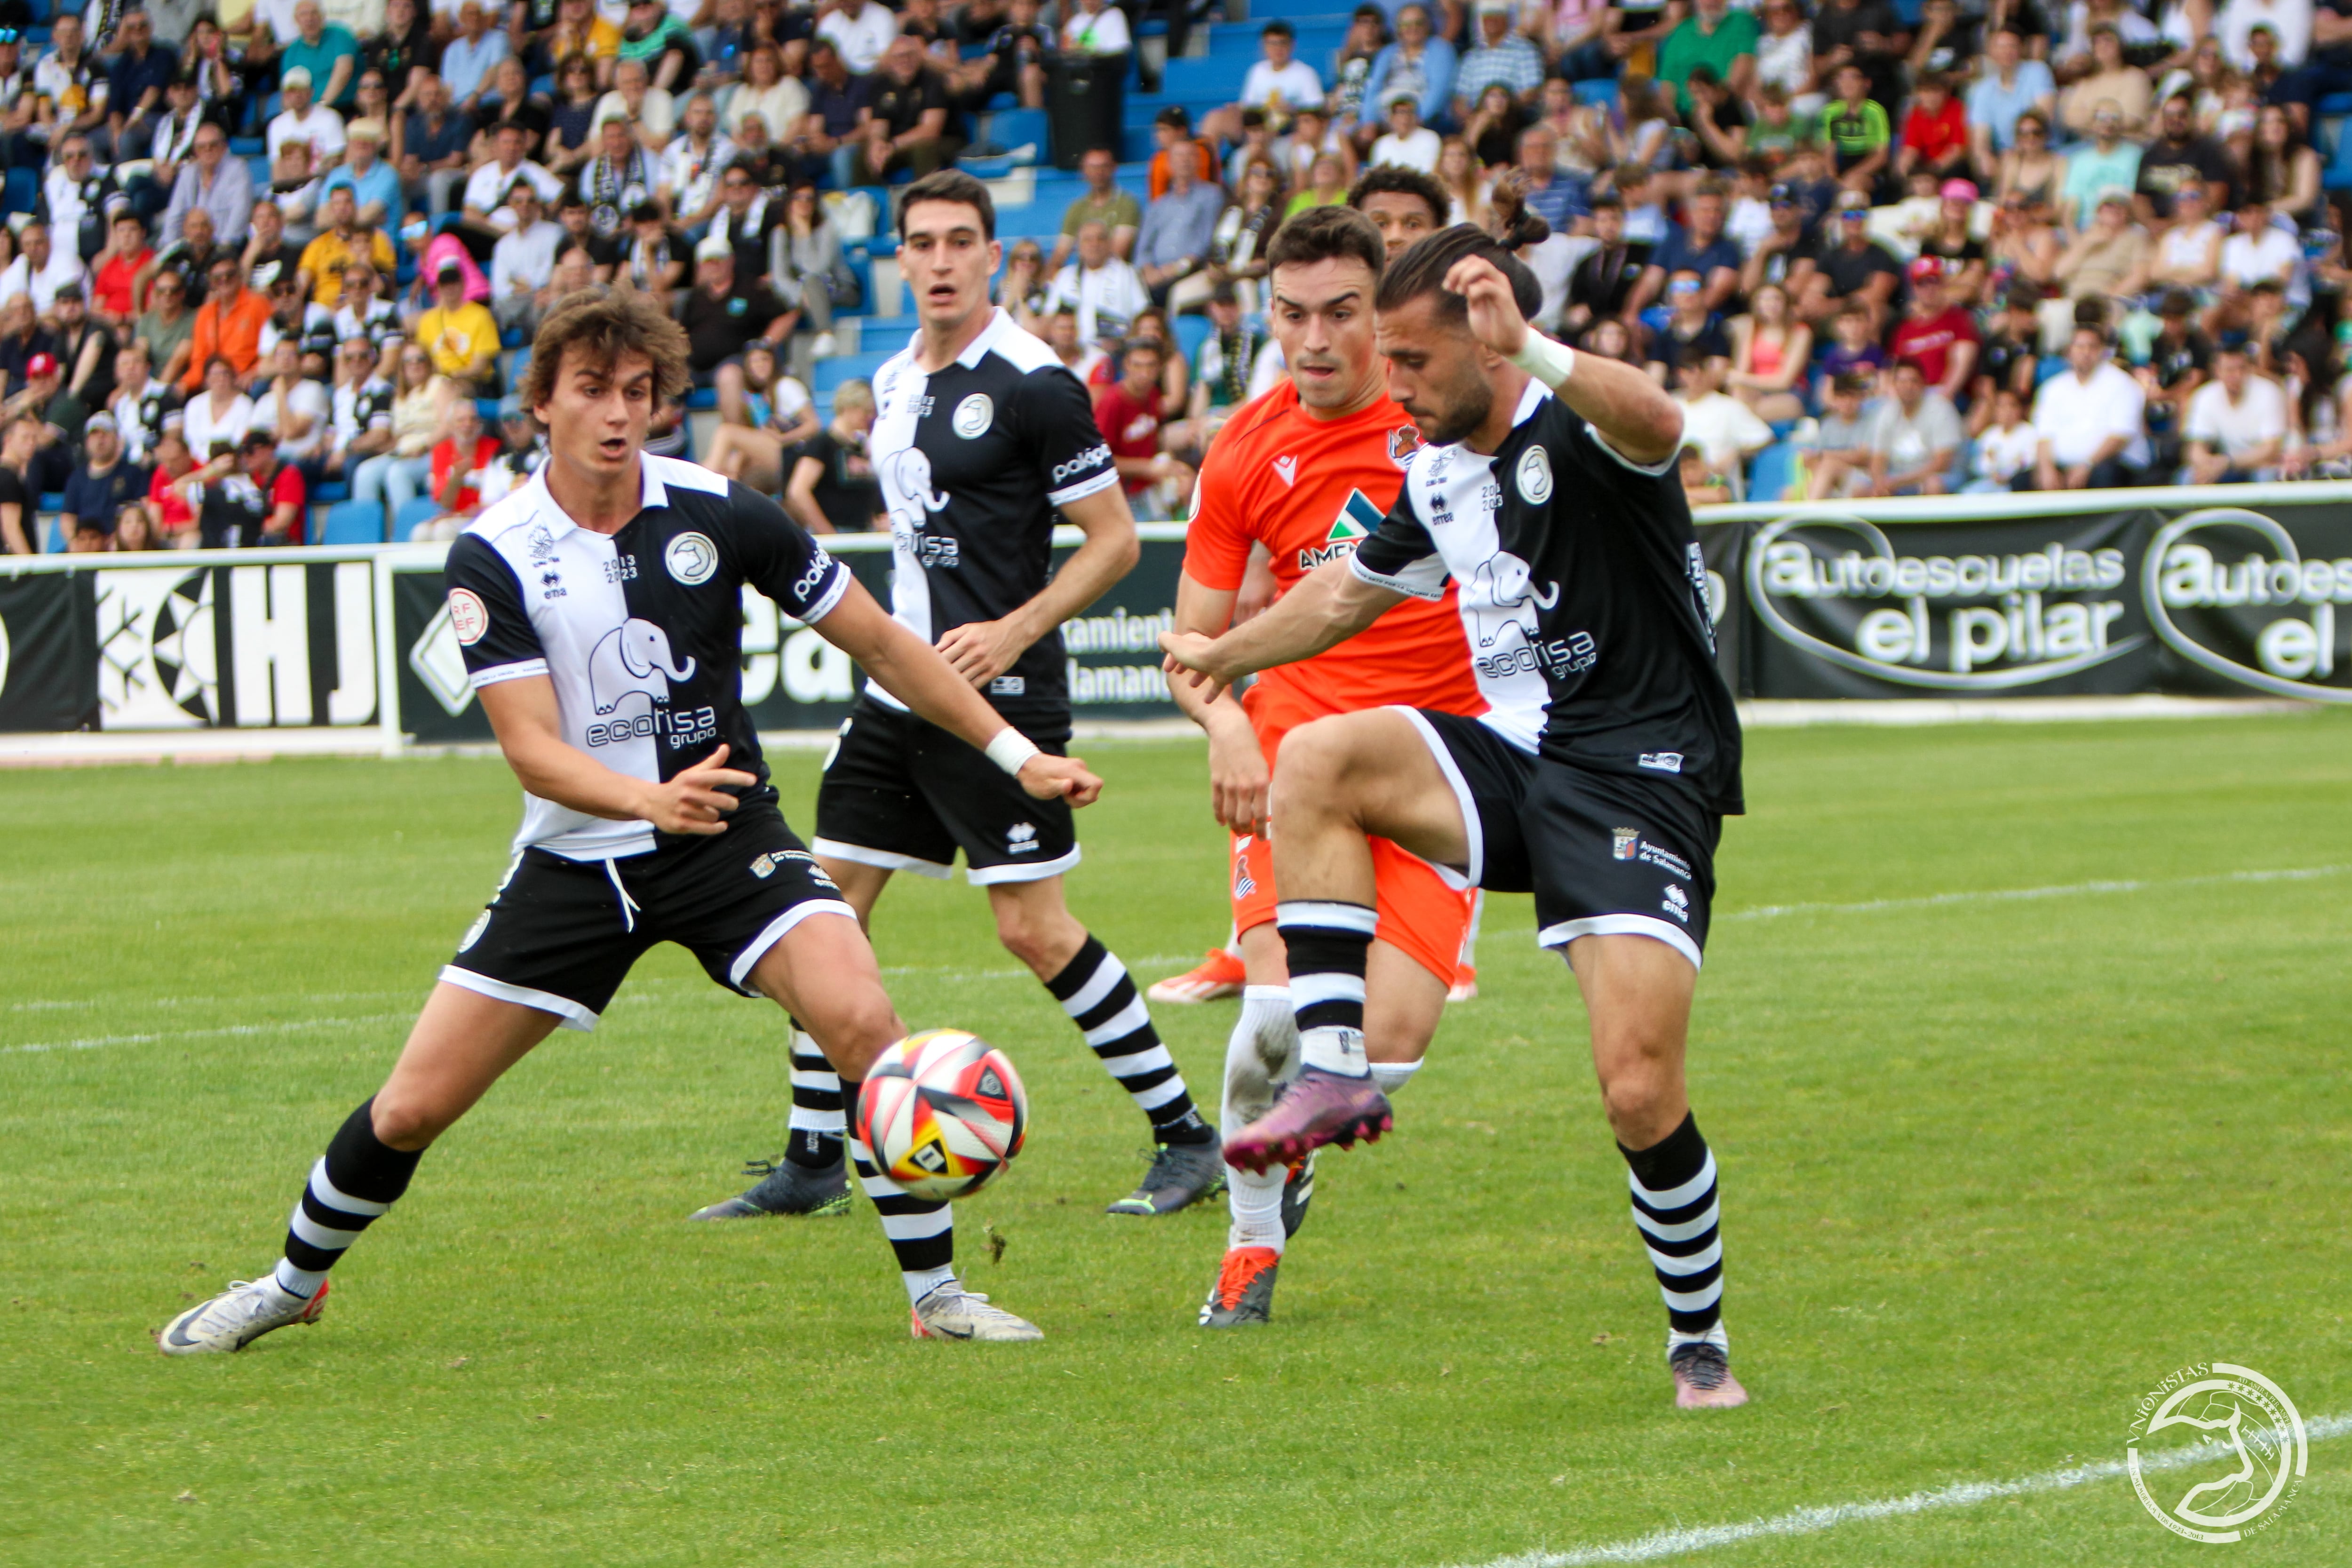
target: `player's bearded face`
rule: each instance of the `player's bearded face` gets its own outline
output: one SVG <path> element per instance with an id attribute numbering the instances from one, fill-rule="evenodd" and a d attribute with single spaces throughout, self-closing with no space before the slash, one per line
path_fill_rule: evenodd
<path id="1" fill-rule="evenodd" d="M 1288 263 L 1274 271 L 1269 328 L 1280 346 L 1301 403 L 1309 409 L 1330 411 L 1351 410 L 1379 395 L 1380 371 L 1374 350 L 1372 300 L 1377 280 L 1360 259 L 1335 258 L 1307 264 Z"/>
<path id="2" fill-rule="evenodd" d="M 1483 367 L 1481 353 L 1465 323 L 1448 321 L 1437 311 L 1435 295 L 1424 295 L 1378 316 L 1377 352 L 1388 362 L 1389 394 L 1412 416 L 1425 444 L 1444 445 L 1461 441 L 1486 423 L 1492 411 L 1494 392 Z"/>

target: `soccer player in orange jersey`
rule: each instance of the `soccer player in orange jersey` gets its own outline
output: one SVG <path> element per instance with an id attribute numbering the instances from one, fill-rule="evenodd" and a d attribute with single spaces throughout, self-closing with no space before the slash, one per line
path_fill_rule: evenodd
<path id="1" fill-rule="evenodd" d="M 1356 546 L 1394 500 L 1417 436 L 1410 417 L 1386 395 L 1385 370 L 1373 353 L 1371 303 L 1384 251 L 1379 231 L 1360 212 L 1318 208 L 1283 226 L 1270 249 L 1271 328 L 1286 354 L 1288 379 L 1234 414 L 1202 467 L 1176 613 L 1177 630 L 1218 635 L 1228 626 L 1254 545 L 1264 544 L 1283 588 Z M 1452 597 L 1402 605 L 1362 636 L 1328 655 L 1267 672 L 1237 701 L 1227 693 L 1207 702 L 1187 682 L 1171 684 L 1179 703 L 1209 733 L 1214 814 L 1232 831 L 1231 887 L 1238 943 L 1248 976 L 1242 1015 L 1229 1044 L 1224 1094 L 1227 1125 L 1244 1125 L 1268 1109 L 1276 1084 L 1296 1070 L 1297 1046 L 1265 826 L 1267 793 L 1283 738 L 1291 728 L 1328 715 L 1390 705 L 1431 706 L 1471 716 L 1484 710 Z M 1414 1072 L 1442 1015 L 1473 909 L 1473 893 L 1423 860 L 1378 840 L 1379 929 L 1369 960 L 1383 1002 L 1366 1020 L 1366 1053 L 1391 1094 Z M 1311 1191 L 1311 1165 L 1293 1173 L 1277 1166 L 1262 1174 L 1228 1171 L 1232 1226 L 1225 1259 L 1200 1318 L 1205 1327 L 1266 1321 L 1280 1255 Z"/>

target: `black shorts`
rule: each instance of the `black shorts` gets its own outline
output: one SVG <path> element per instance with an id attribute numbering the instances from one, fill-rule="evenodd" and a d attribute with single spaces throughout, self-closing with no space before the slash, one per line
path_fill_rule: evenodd
<path id="1" fill-rule="evenodd" d="M 870 696 L 863 697 L 844 726 L 827 761 L 817 803 L 814 848 L 831 858 L 945 879 L 961 848 L 971 883 L 982 884 L 1039 880 L 1068 871 L 1080 861 L 1070 805 L 1063 799 L 1037 800 L 980 751 L 918 716 L 884 706 Z M 1066 742 L 1031 736 L 1045 752 L 1066 755 Z"/>
<path id="2" fill-rule="evenodd" d="M 1608 773 L 1522 753 L 1479 721 L 1435 711 L 1402 710 L 1413 720 L 1459 799 L 1471 842 L 1467 880 L 1490 890 L 1534 892 L 1540 944 L 1558 948 L 1585 934 L 1641 934 L 1664 942 L 1699 966 L 1706 937 L 1714 883 L 1712 858 L 1720 836 L 1720 816 L 1703 807 L 1689 786 L 1678 779 Z"/>
<path id="3" fill-rule="evenodd" d="M 636 959 L 659 942 L 675 942 L 693 952 L 713 981 L 749 996 L 749 973 L 777 941 L 806 917 L 821 914 L 856 916 L 772 805 L 743 807 L 722 834 L 678 841 L 655 852 L 607 860 L 573 860 L 534 847 L 523 851 L 439 978 L 452 984 L 558 1015 L 567 1027 L 591 1029 Z"/>

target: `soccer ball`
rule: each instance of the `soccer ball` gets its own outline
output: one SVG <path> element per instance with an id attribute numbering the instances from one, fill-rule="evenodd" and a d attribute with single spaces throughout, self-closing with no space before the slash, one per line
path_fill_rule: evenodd
<path id="1" fill-rule="evenodd" d="M 1021 1151 L 1029 1118 L 1024 1087 L 1004 1054 L 973 1034 L 953 1028 L 920 1031 L 887 1048 L 870 1067 L 857 1100 L 856 1130 L 885 1175 L 911 1195 L 931 1201 L 950 1201 L 976 1192 Z"/>

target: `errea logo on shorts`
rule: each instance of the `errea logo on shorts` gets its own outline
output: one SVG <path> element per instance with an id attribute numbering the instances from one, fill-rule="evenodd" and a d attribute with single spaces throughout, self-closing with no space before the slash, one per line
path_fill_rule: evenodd
<path id="1" fill-rule="evenodd" d="M 1687 925 L 1690 916 L 1688 895 L 1684 888 L 1675 884 L 1669 884 L 1665 889 L 1662 905 L 1664 911 Z"/>
<path id="2" fill-rule="evenodd" d="M 1066 462 L 1055 466 L 1051 474 L 1052 480 L 1056 482 L 1110 460 L 1113 455 L 1106 442 L 1084 452 Z"/>
<path id="3" fill-rule="evenodd" d="M 1025 821 L 1012 825 L 1006 835 L 1009 852 L 1014 854 L 1032 853 L 1037 850 L 1036 829 L 1033 824 Z"/>

